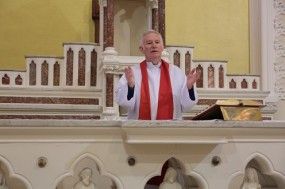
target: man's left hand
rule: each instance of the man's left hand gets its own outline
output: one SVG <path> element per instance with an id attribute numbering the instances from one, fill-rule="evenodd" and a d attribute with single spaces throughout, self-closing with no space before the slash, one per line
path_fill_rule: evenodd
<path id="1" fill-rule="evenodd" d="M 193 69 L 186 75 L 187 77 L 187 88 L 190 89 L 192 88 L 194 84 L 197 80 L 199 78 L 200 74 L 197 73 L 195 68 Z"/>

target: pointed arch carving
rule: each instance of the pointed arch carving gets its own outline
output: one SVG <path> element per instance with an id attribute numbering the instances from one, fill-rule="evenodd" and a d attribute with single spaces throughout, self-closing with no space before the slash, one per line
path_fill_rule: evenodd
<path id="1" fill-rule="evenodd" d="M 170 167 L 175 169 L 177 173 L 176 181 L 181 185 L 185 185 L 181 187 L 184 188 L 199 188 L 208 189 L 208 187 L 207 183 L 200 174 L 197 173 L 193 171 L 188 168 L 179 160 L 173 157 L 171 157 L 164 162 L 159 169 L 151 173 L 146 177 L 145 182 L 145 188 L 148 186 L 146 185 L 158 187 L 163 181 L 166 174 L 168 168 Z"/>
<path id="2" fill-rule="evenodd" d="M 68 185 L 72 185 L 71 186 L 75 183 L 74 181 L 78 180 L 78 174 L 82 168 L 87 168 L 85 167 L 91 168 L 93 173 L 96 178 L 96 183 L 99 187 L 97 188 L 102 188 L 100 183 L 98 184 L 98 180 L 106 180 L 106 178 L 111 186 L 112 184 L 112 188 L 121 189 L 123 189 L 123 186 L 119 179 L 105 169 L 103 164 L 101 160 L 96 156 L 90 153 L 85 153 L 80 156 L 74 161 L 72 163 L 69 171 L 63 174 L 55 180 L 54 185 L 53 183 L 53 188 L 62 189 L 69 188 L 73 188 Z M 103 188 L 107 188 L 105 187 L 103 186 Z"/>
<path id="3" fill-rule="evenodd" d="M 242 183 L 242 179 L 245 173 L 246 168 L 251 167 L 257 170 L 258 174 L 259 182 L 261 184 L 261 188 L 266 188 L 270 185 L 271 188 L 285 188 L 285 176 L 281 173 L 274 169 L 274 167 L 270 159 L 264 155 L 258 152 L 252 154 L 245 160 L 244 164 L 241 168 L 241 170 L 233 174 L 229 177 L 229 181 L 228 188 L 231 189 L 239 189 L 239 187 Z"/>
<path id="4" fill-rule="evenodd" d="M 21 188 L 32 189 L 32 186 L 30 182 L 24 177 L 19 174 L 15 173 L 15 172 L 10 162 L 5 158 L 0 155 L 0 170 L 2 170 L 5 174 L 6 182 L 6 186 L 7 184 L 8 188 Z"/>

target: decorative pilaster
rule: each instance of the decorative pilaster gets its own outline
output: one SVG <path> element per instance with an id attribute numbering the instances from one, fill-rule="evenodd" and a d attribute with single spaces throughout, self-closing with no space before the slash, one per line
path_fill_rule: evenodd
<path id="1" fill-rule="evenodd" d="M 100 9 L 99 0 L 92 0 L 92 18 L 94 22 L 95 29 L 94 32 L 95 30 L 94 37 L 94 41 L 95 43 L 99 43 L 100 37 Z"/>
<path id="2" fill-rule="evenodd" d="M 153 0 L 151 1 L 152 17 L 152 29 L 157 30 L 155 31 L 159 31 L 159 19 L 158 4 L 158 0 Z"/>
<path id="3" fill-rule="evenodd" d="M 114 0 L 107 0 L 107 6 L 104 7 L 104 50 L 107 47 L 113 47 L 114 45 Z"/>
<path id="4" fill-rule="evenodd" d="M 104 40 L 103 49 L 105 50 L 103 53 L 103 61 L 102 59 L 103 66 L 105 66 L 109 64 L 117 64 L 116 59 L 117 53 L 114 48 L 114 5 L 115 1 L 113 0 L 105 0 L 104 9 L 104 32 L 103 30 L 104 35 L 103 42 Z M 111 119 L 116 116 L 116 112 L 114 102 L 114 74 L 110 72 L 105 72 L 105 79 L 104 77 L 105 83 L 105 103 L 103 113 L 103 117 L 108 119 L 111 118 Z"/>
<path id="5" fill-rule="evenodd" d="M 165 29 L 165 0 L 158 0 L 158 9 L 159 13 L 158 11 L 159 17 L 159 32 L 161 33 L 163 40 L 165 46 L 166 44 Z"/>
<path id="6" fill-rule="evenodd" d="M 274 47 L 275 55 L 274 66 L 274 70 L 276 73 L 276 77 L 275 90 L 277 97 L 281 100 L 285 100 L 285 87 L 284 89 L 285 83 L 285 62 L 284 64 L 285 56 L 285 42 L 284 44 L 285 38 L 285 1 L 283 0 L 274 0 L 274 2 L 275 16 L 273 21 L 275 33 L 274 40 Z"/>
<path id="7" fill-rule="evenodd" d="M 106 48 L 102 55 L 103 55 L 102 64 L 103 62 L 103 70 L 105 74 L 104 77 L 104 82 L 103 86 L 105 86 L 105 96 L 104 100 L 105 102 L 103 106 L 103 113 L 102 115 L 104 119 L 113 119 L 117 117 L 118 117 L 118 108 L 114 101 L 115 80 L 118 81 L 117 69 L 118 61 L 118 53 L 116 52 L 114 47 L 106 47 Z"/>

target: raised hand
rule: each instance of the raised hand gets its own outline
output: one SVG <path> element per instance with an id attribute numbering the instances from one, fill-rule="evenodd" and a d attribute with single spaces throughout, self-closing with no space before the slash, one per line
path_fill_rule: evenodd
<path id="1" fill-rule="evenodd" d="M 128 84 L 129 87 L 133 88 L 135 85 L 135 80 L 132 68 L 129 66 L 125 68 L 125 76 L 127 80 Z"/>
<path id="2" fill-rule="evenodd" d="M 191 70 L 187 75 L 187 88 L 190 89 L 192 88 L 194 84 L 200 76 L 200 74 L 196 72 L 196 69 L 195 68 Z"/>

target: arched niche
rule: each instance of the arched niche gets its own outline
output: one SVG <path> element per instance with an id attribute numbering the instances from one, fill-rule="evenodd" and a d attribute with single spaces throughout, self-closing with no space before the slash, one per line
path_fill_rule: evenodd
<path id="1" fill-rule="evenodd" d="M 153 177 L 148 180 L 144 188 L 145 189 L 159 189 L 159 185 L 163 182 L 165 177 L 167 174 L 169 168 L 171 168 L 175 169 L 177 174 L 176 177 L 176 181 L 180 184 L 182 189 L 190 188 L 193 189 L 206 189 L 208 188 L 205 181 L 204 181 L 200 175 L 194 172 L 191 172 L 191 170 L 187 170 L 183 164 L 180 161 L 173 157 L 169 159 L 164 163 L 160 172 L 162 174 Z"/>
<path id="2" fill-rule="evenodd" d="M 57 179 L 56 184 L 57 182 L 56 189 L 70 189 L 78 183 L 79 183 L 81 179 L 80 178 L 85 170 L 91 170 L 92 174 L 90 178 L 90 183 L 92 183 L 97 187 L 95 188 L 114 189 L 121 189 L 122 185 L 120 184 L 118 179 L 109 173 L 105 171 L 103 166 L 99 160 L 94 156 L 90 154 L 85 154 L 81 156 L 72 164 L 70 172 L 66 173 Z"/>
<path id="3" fill-rule="evenodd" d="M 9 189 L 17 188 L 18 189 L 30 189 L 32 188 L 29 182 L 26 180 L 21 176 L 15 173 L 12 167 L 8 161 L 0 156 L 0 175 L 1 179 L 0 184 L 1 182 L 1 187 L 6 188 L 3 186 L 5 186 Z"/>
<path id="4" fill-rule="evenodd" d="M 144 31 L 148 30 L 148 12 L 147 1 L 143 0 L 129 1 L 131 0 L 121 0 L 119 1 L 114 1 L 114 23 L 115 27 L 114 34 L 114 45 L 116 50 L 120 55 L 127 56 L 140 56 L 142 55 L 139 50 L 139 42 L 142 35 Z"/>
<path id="5" fill-rule="evenodd" d="M 284 175 L 273 169 L 273 166 L 270 160 L 262 154 L 256 153 L 249 157 L 249 159 L 245 164 L 244 168 L 241 171 L 236 173 L 232 175 L 231 180 L 229 184 L 229 189 L 240 189 L 242 185 L 247 168 L 252 168 L 256 170 L 258 178 L 259 184 L 260 184 L 262 189 L 281 189 L 285 188 L 285 180 Z"/>

